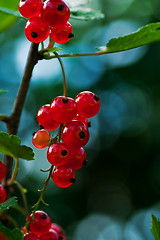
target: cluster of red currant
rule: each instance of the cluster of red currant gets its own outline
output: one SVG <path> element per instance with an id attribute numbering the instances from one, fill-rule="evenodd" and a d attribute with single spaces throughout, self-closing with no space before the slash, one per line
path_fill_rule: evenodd
<path id="1" fill-rule="evenodd" d="M 30 215 L 28 219 L 28 223 L 30 220 L 29 231 L 28 233 L 26 228 L 21 228 L 22 233 L 23 231 L 24 236 L 24 240 L 66 240 L 66 236 L 64 231 L 62 228 L 62 227 L 55 223 L 52 223 L 50 218 L 46 212 L 38 210 L 40 211 L 36 211 L 32 220 L 31 219 L 33 214 Z"/>
<path id="2" fill-rule="evenodd" d="M 0 161 L 0 180 L 1 182 L 4 178 L 6 173 L 6 168 L 2 161 Z M 0 184 L 0 203 L 4 202 L 6 198 L 6 191 L 3 186 L 4 185 Z"/>
<path id="3" fill-rule="evenodd" d="M 89 126 L 88 119 L 96 115 L 100 109 L 100 100 L 98 96 L 93 93 L 88 91 L 85 91 L 78 94 L 75 99 L 63 96 L 59 96 L 54 99 L 53 100 L 49 106 L 49 104 L 42 106 L 39 110 L 37 114 L 37 122 L 45 129 L 41 129 L 34 133 L 32 141 L 34 146 L 40 149 L 45 148 L 49 146 L 47 153 L 47 158 L 50 163 L 55 166 L 52 176 L 52 178 L 56 185 L 63 188 L 69 187 L 75 181 L 75 177 L 74 170 L 80 169 L 86 162 L 86 153 L 83 147 L 89 140 L 89 133 L 88 128 Z M 57 129 L 60 124 L 60 135 L 57 135 L 55 138 L 51 139 L 49 131 Z"/>
<path id="4" fill-rule="evenodd" d="M 65 43 L 67 42 L 74 36 L 72 32 L 72 27 L 70 23 L 68 21 L 70 17 L 70 10 L 69 8 L 63 0 L 47 0 L 42 2 L 42 0 L 20 0 L 19 5 L 19 10 L 22 16 L 26 18 L 30 18 L 27 22 L 25 28 L 25 34 L 28 40 L 35 43 L 38 43 L 42 42 L 47 39 L 49 35 L 50 35 L 54 42 L 61 43 Z"/>

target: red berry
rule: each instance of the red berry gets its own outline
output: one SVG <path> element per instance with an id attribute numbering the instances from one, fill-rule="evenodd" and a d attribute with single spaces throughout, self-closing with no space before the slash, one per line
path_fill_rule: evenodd
<path id="1" fill-rule="evenodd" d="M 52 229 L 50 229 L 49 232 L 44 234 L 40 236 L 40 240 L 60 240 L 58 233 Z"/>
<path id="2" fill-rule="evenodd" d="M 6 198 L 6 191 L 2 185 L 0 183 L 0 203 L 4 202 Z"/>
<path id="3" fill-rule="evenodd" d="M 49 230 L 51 226 L 51 220 L 49 216 L 43 211 L 36 211 L 34 216 L 34 220 L 32 222 L 31 220 L 30 227 L 30 231 L 35 234 L 37 235 L 41 235 L 47 233 Z M 32 214 L 30 215 L 28 220 L 30 220 L 32 216 Z"/>
<path id="4" fill-rule="evenodd" d="M 71 37 L 72 38 L 74 36 L 72 32 L 72 26 L 68 21 L 66 24 L 55 27 L 54 26 L 51 30 L 51 36 L 53 40 L 53 41 L 58 43 L 63 44 L 69 41 Z"/>
<path id="5" fill-rule="evenodd" d="M 44 22 L 45 21 L 49 26 L 53 27 L 65 24 L 69 19 L 70 15 L 70 11 L 69 8 L 63 0 L 48 0 L 46 1 L 45 1 L 43 6 L 41 10 L 41 16 Z"/>
<path id="6" fill-rule="evenodd" d="M 82 117 L 86 118 L 90 118 L 94 116 L 99 112 L 100 108 L 100 98 L 96 95 L 94 93 L 87 91 L 85 91 L 80 93 L 76 96 L 75 101 L 77 105 L 78 110 L 78 114 Z"/>
<path id="7" fill-rule="evenodd" d="M 45 104 L 47 105 L 44 105 L 38 110 L 37 115 L 37 120 L 39 124 L 43 126 L 46 130 L 51 131 L 52 131 L 58 128 L 59 127 L 59 123 L 58 123 L 52 119 L 50 111 L 50 106 L 49 104 Z"/>
<path id="8" fill-rule="evenodd" d="M 88 142 L 89 138 L 89 132 L 87 127 L 86 126 L 86 125 L 79 121 L 75 120 L 68 122 L 64 127 L 62 131 L 62 139 L 65 144 L 73 147 L 78 148 L 82 147 Z"/>
<path id="9" fill-rule="evenodd" d="M 63 165 L 68 161 L 69 157 L 69 151 L 66 145 L 66 144 L 59 142 L 52 144 L 48 149 L 47 154 L 47 158 L 48 160 L 52 165 L 59 166 Z"/>
<path id="10" fill-rule="evenodd" d="M 70 148 L 70 155 L 69 159 L 65 165 L 65 167 L 68 167 L 74 169 L 72 170 L 77 170 L 81 168 L 82 168 L 86 161 L 86 154 L 85 150 L 81 147 L 82 148 Z"/>
<path id="11" fill-rule="evenodd" d="M 53 172 L 52 177 L 53 180 L 56 185 L 62 188 L 64 188 L 69 187 L 74 181 L 75 183 L 75 175 L 73 169 L 65 167 L 66 166 L 58 166 L 60 167 L 56 167 Z"/>
<path id="12" fill-rule="evenodd" d="M 51 229 L 57 232 L 60 240 L 66 240 L 66 235 L 62 227 L 55 223 L 52 223 L 51 225 Z"/>
<path id="13" fill-rule="evenodd" d="M 41 0 L 21 0 L 19 3 L 19 11 L 23 17 L 27 18 L 31 18 L 39 16 L 41 8 L 42 8 L 43 4 Z"/>
<path id="14" fill-rule="evenodd" d="M 77 107 L 75 103 L 74 99 L 67 97 L 62 96 L 58 96 L 51 102 L 50 109 L 52 116 L 53 119 L 57 122 L 61 123 L 65 123 L 70 121 L 76 116 L 77 112 Z"/>
<path id="15" fill-rule="evenodd" d="M 44 129 L 40 129 L 42 130 L 39 130 L 35 133 L 34 134 L 32 140 L 33 145 L 37 148 L 40 149 L 42 149 L 48 147 L 48 146 L 50 139 L 50 135 L 48 131 Z"/>
<path id="16" fill-rule="evenodd" d="M 75 118 L 72 120 L 77 120 L 83 123 L 88 127 L 88 120 L 89 119 L 85 118 L 82 117 L 77 114 Z"/>
<path id="17" fill-rule="evenodd" d="M 36 235 L 32 233 L 27 233 L 25 234 L 24 235 L 24 240 L 40 240 L 39 236 Z"/>
<path id="18" fill-rule="evenodd" d="M 2 161 L 0 161 L 0 181 L 4 179 L 6 172 L 6 168 Z"/>
<path id="19" fill-rule="evenodd" d="M 40 17 L 35 17 L 27 21 L 26 25 L 25 26 L 25 34 L 27 38 L 30 42 L 37 43 L 44 42 L 42 41 L 46 40 L 49 35 L 50 31 L 50 28 L 42 21 Z"/>

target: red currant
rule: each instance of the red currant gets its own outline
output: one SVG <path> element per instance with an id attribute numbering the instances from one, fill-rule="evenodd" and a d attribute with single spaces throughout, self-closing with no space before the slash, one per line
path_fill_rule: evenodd
<path id="1" fill-rule="evenodd" d="M 85 118 L 82 117 L 77 114 L 75 118 L 72 120 L 77 120 L 83 123 L 88 127 L 88 120 L 89 119 Z"/>
<path id="2" fill-rule="evenodd" d="M 41 8 L 42 8 L 43 4 L 41 0 L 21 0 L 19 3 L 19 11 L 23 17 L 28 18 L 32 18 L 38 16 L 39 16 Z"/>
<path id="3" fill-rule="evenodd" d="M 68 21 L 65 25 L 61 25 L 56 27 L 53 27 L 51 30 L 51 36 L 53 40 L 53 41 L 58 43 L 63 44 L 69 41 L 74 35 L 72 32 L 72 26 Z"/>
<path id="4" fill-rule="evenodd" d="M 74 169 L 72 170 L 77 170 L 81 168 L 82 168 L 82 167 L 86 162 L 86 154 L 85 150 L 81 147 L 82 148 L 70 148 L 70 155 L 69 159 L 65 165 L 65 166 Z"/>
<path id="5" fill-rule="evenodd" d="M 43 6 L 41 10 L 41 16 L 44 21 L 50 26 L 53 27 L 65 24 L 69 19 L 70 15 L 70 11 L 69 8 L 63 0 L 49 0 L 45 1 Z"/>
<path id="6" fill-rule="evenodd" d="M 85 124 L 82 123 L 82 122 L 75 120 L 68 122 L 64 127 L 62 131 L 62 139 L 65 144 L 76 148 L 82 147 L 88 142 L 89 138 L 89 133 L 88 129 Z"/>
<path id="7" fill-rule="evenodd" d="M 59 142 L 52 144 L 48 149 L 47 154 L 47 158 L 48 160 L 52 165 L 59 166 L 63 165 L 68 161 L 69 157 L 69 151 L 66 145 L 66 144 Z"/>
<path id="8" fill-rule="evenodd" d="M 49 104 L 45 104 L 47 105 L 44 105 L 38 110 L 37 115 L 37 120 L 39 124 L 43 126 L 46 130 L 51 131 L 52 131 L 58 128 L 59 127 L 59 123 L 58 123 L 52 119 L 50 111 L 50 106 Z"/>
<path id="9" fill-rule="evenodd" d="M 4 179 L 6 172 L 6 168 L 2 161 L 0 161 L 0 181 Z"/>
<path id="10" fill-rule="evenodd" d="M 0 203 L 4 202 L 6 198 L 6 191 L 2 185 L 1 183 L 0 186 Z"/>
<path id="11" fill-rule="evenodd" d="M 56 167 L 53 172 L 52 177 L 53 180 L 56 185 L 62 188 L 64 188 L 69 187 L 74 181 L 75 183 L 75 175 L 73 169 L 65 167 L 66 166 L 58 166 L 60 167 Z"/>
<path id="12" fill-rule="evenodd" d="M 57 232 L 60 240 L 66 240 L 66 235 L 62 227 L 55 223 L 52 223 L 51 225 L 51 229 Z"/>
<path id="13" fill-rule="evenodd" d="M 85 91 L 80 93 L 76 96 L 75 101 L 77 105 L 78 110 L 78 114 L 82 117 L 86 118 L 90 118 L 94 116 L 99 112 L 100 108 L 100 98 L 96 95 L 94 93 L 87 91 Z"/>
<path id="14" fill-rule="evenodd" d="M 42 149 L 48 147 L 48 146 L 50 139 L 50 135 L 48 131 L 44 129 L 40 129 L 42 130 L 39 130 L 35 133 L 34 134 L 32 140 L 33 145 L 37 148 L 40 149 Z"/>
<path id="15" fill-rule="evenodd" d="M 24 235 L 24 240 L 40 240 L 39 236 L 38 236 L 33 233 L 27 233 L 25 234 Z"/>
<path id="16" fill-rule="evenodd" d="M 50 31 L 50 30 L 49 26 L 44 23 L 41 19 L 40 17 L 35 17 L 31 19 L 27 21 L 27 22 L 25 26 L 25 34 L 27 38 L 30 42 L 37 43 L 44 42 L 42 41 L 46 40 L 49 35 Z"/>
<path id="17" fill-rule="evenodd" d="M 60 240 L 58 233 L 52 229 L 50 229 L 49 232 L 44 234 L 40 236 L 40 240 Z"/>
<path id="18" fill-rule="evenodd" d="M 51 226 L 51 220 L 47 213 L 46 213 L 43 211 L 36 211 L 34 216 L 34 220 L 32 222 L 31 220 L 30 227 L 30 231 L 35 234 L 37 235 L 41 235 L 47 233 L 49 230 Z M 32 214 L 30 215 L 28 220 L 30 220 L 32 216 Z"/>
<path id="19" fill-rule="evenodd" d="M 68 97 L 62 96 L 58 96 L 51 102 L 50 109 L 52 116 L 53 119 L 57 122 L 61 123 L 65 123 L 70 121 L 76 116 L 77 112 L 77 107 L 75 103 L 74 99 Z"/>

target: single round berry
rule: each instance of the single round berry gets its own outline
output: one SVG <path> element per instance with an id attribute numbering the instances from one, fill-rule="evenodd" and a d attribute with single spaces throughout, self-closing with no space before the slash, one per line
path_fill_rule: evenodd
<path id="1" fill-rule="evenodd" d="M 51 228 L 49 228 L 57 232 L 58 236 L 59 236 L 59 240 L 66 240 L 66 235 L 62 227 L 55 223 L 52 223 L 51 226 Z"/>
<path id="2" fill-rule="evenodd" d="M 73 169 L 65 167 L 66 166 L 58 166 L 60 167 L 56 167 L 53 172 L 52 177 L 53 180 L 56 185 L 62 188 L 64 188 L 69 187 L 74 181 L 75 183 L 75 175 Z"/>
<path id="3" fill-rule="evenodd" d="M 48 0 L 46 1 L 45 1 L 43 6 L 41 10 L 41 16 L 44 22 L 45 22 L 51 27 L 60 26 L 58 25 L 63 25 L 68 21 L 70 16 L 70 12 L 69 8 L 66 3 L 62 0 Z"/>
<path id="4" fill-rule="evenodd" d="M 77 107 L 75 103 L 74 99 L 67 97 L 61 96 L 59 96 L 54 99 L 53 100 L 50 105 L 50 111 L 53 119 L 57 122 L 61 123 L 65 123 L 70 121 L 76 116 L 77 112 Z"/>
<path id="5" fill-rule="evenodd" d="M 68 161 L 69 157 L 69 151 L 67 146 L 66 145 L 66 144 L 59 142 L 52 144 L 48 149 L 47 154 L 47 158 L 48 160 L 52 165 L 59 166 L 63 165 Z"/>
<path id="6" fill-rule="evenodd" d="M 24 240 L 40 240 L 39 236 L 38 236 L 33 233 L 27 233 L 25 234 L 24 235 Z"/>
<path id="7" fill-rule="evenodd" d="M 35 133 L 34 134 L 32 140 L 33 145 L 37 148 L 40 149 L 42 149 L 48 147 L 48 146 L 50 139 L 50 135 L 48 131 L 44 129 L 41 129 L 39 130 Z"/>
<path id="8" fill-rule="evenodd" d="M 6 168 L 2 161 L 0 161 L 0 180 L 1 182 L 4 178 L 6 173 Z"/>
<path id="9" fill-rule="evenodd" d="M 72 26 L 68 21 L 66 24 L 55 27 L 54 26 L 51 30 L 51 36 L 53 40 L 53 41 L 58 43 L 63 44 L 67 42 L 74 36 L 72 32 Z"/>
<path id="10" fill-rule="evenodd" d="M 89 123 L 87 118 L 84 118 L 80 116 L 77 114 L 75 118 L 72 120 L 77 120 L 83 123 L 88 127 L 88 123 Z"/>
<path id="11" fill-rule="evenodd" d="M 41 8 L 42 8 L 43 4 L 41 0 L 21 0 L 19 3 L 19 11 L 23 17 L 27 18 L 31 18 L 39 16 Z"/>
<path id="12" fill-rule="evenodd" d="M 86 126 L 86 125 L 79 121 L 75 120 L 68 122 L 64 127 L 62 131 L 62 139 L 65 144 L 73 147 L 78 148 L 82 147 L 88 142 L 89 138 L 89 132 L 87 127 Z"/>
<path id="13" fill-rule="evenodd" d="M 25 34 L 27 38 L 30 42 L 37 43 L 44 42 L 42 41 L 46 40 L 49 35 L 50 31 L 50 28 L 42 21 L 40 17 L 35 17 L 27 21 L 26 25 L 25 26 Z"/>
<path id="14" fill-rule="evenodd" d="M 52 229 L 50 229 L 49 232 L 44 234 L 40 236 L 40 240 L 60 240 L 58 233 L 56 231 Z"/>
<path id="15" fill-rule="evenodd" d="M 1 183 L 0 186 L 0 203 L 4 202 L 6 198 L 6 191 L 2 185 Z"/>
<path id="16" fill-rule="evenodd" d="M 94 93 L 87 91 L 85 91 L 80 93 L 76 96 L 75 101 L 77 105 L 78 111 L 79 116 L 86 118 L 90 118 L 94 116 L 99 112 L 100 108 L 100 98 L 96 95 Z"/>
<path id="17" fill-rule="evenodd" d="M 52 131 L 58 128 L 59 127 L 59 123 L 58 123 L 55 121 L 53 119 L 50 112 L 50 106 L 51 105 L 47 104 L 45 105 L 44 105 L 38 110 L 37 115 L 37 120 L 39 124 L 43 126 L 46 130 L 51 131 Z"/>
<path id="18" fill-rule="evenodd" d="M 77 170 L 83 167 L 84 163 L 86 160 L 86 154 L 85 150 L 81 147 L 82 148 L 72 148 L 68 149 L 70 150 L 70 155 L 69 159 L 65 165 L 65 166 L 74 169 L 72 170 Z"/>
<path id="19" fill-rule="evenodd" d="M 30 231 L 35 234 L 37 235 L 41 235 L 47 233 L 49 230 L 51 226 L 51 220 L 49 216 L 43 211 L 36 211 L 34 216 L 34 220 L 31 221 L 30 226 Z M 30 215 L 28 220 L 30 220 L 32 216 L 32 214 Z"/>

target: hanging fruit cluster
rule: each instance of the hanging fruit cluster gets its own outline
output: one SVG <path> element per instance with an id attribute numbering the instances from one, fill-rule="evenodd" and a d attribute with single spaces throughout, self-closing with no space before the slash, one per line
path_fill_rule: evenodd
<path id="1" fill-rule="evenodd" d="M 60 43 L 62 44 L 67 42 L 74 36 L 72 32 L 72 27 L 70 23 L 68 21 L 70 17 L 70 10 L 66 3 L 62 0 L 46 0 L 43 4 L 42 0 L 21 0 L 19 3 L 19 10 L 22 16 L 29 19 L 26 24 L 25 29 L 25 34 L 28 40 L 34 43 L 39 43 L 45 41 L 48 37 L 50 35 L 54 42 Z"/>
<path id="2" fill-rule="evenodd" d="M 52 174 L 52 178 L 56 185 L 63 188 L 69 187 L 75 180 L 75 175 L 74 171 L 80 169 L 86 162 L 86 153 L 83 147 L 88 142 L 89 138 L 89 131 L 88 129 L 89 125 L 88 118 L 95 116 L 99 112 L 100 108 L 100 100 L 98 96 L 93 93 L 88 91 L 85 91 L 78 94 L 75 99 L 69 97 L 61 96 L 56 97 L 51 103 L 43 106 L 38 110 L 37 117 L 38 124 L 43 128 L 34 133 L 32 141 L 34 146 L 40 149 L 48 147 L 47 156 L 49 163 L 55 166 L 54 170 Z M 59 135 L 52 139 L 48 131 L 52 131 L 60 127 Z"/>

